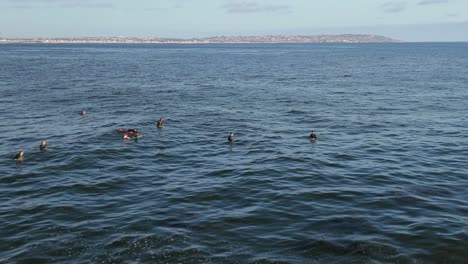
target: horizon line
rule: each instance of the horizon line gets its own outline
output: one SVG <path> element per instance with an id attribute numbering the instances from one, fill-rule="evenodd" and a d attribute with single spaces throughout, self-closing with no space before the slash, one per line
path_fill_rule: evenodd
<path id="1" fill-rule="evenodd" d="M 151 37 L 130 37 L 126 36 L 96 37 L 50 37 L 4 38 L 0 38 L 0 42 L 18 42 L 61 43 L 73 42 L 74 43 L 88 43 L 92 42 L 107 43 L 332 43 L 336 42 L 341 43 L 359 43 L 392 42 L 403 42 L 400 40 L 396 39 L 374 34 L 329 34 L 311 35 L 287 35 L 278 34 L 274 35 L 241 35 L 235 36 L 229 35 L 183 38 Z"/>

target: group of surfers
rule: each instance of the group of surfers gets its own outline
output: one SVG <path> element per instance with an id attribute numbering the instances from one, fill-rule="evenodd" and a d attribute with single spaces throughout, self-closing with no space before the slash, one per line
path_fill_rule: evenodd
<path id="1" fill-rule="evenodd" d="M 139 138 L 141 134 L 139 133 L 137 129 L 133 128 L 134 129 L 129 129 L 125 130 L 121 129 L 118 129 L 117 132 L 125 134 L 123 136 L 123 140 L 139 139 L 137 138 Z M 19 153 L 15 155 L 13 159 L 17 160 L 18 161 L 22 161 L 24 156 L 24 151 L 20 151 Z M 39 147 L 40 151 L 42 152 L 46 151 L 47 147 L 47 144 L 45 140 L 42 140 Z M 164 122 L 165 122 L 163 117 L 161 117 L 158 121 L 157 119 L 156 126 L 159 128 L 164 128 Z M 312 130 L 309 136 L 310 140 L 314 141 L 318 138 L 314 130 Z M 227 139 L 229 143 L 235 142 L 234 141 L 234 133 L 230 132 Z M 82 110 L 79 115 L 85 116 L 87 115 L 86 111 Z"/>
<path id="2" fill-rule="evenodd" d="M 42 140 L 39 147 L 40 151 L 42 152 L 46 151 L 47 147 L 47 144 L 45 140 Z M 14 159 L 20 161 L 22 161 L 24 156 L 24 151 L 20 151 L 19 153 L 14 156 Z"/>
<path id="3" fill-rule="evenodd" d="M 117 133 L 118 132 L 123 134 L 123 138 L 124 140 L 137 139 L 141 137 L 141 135 L 136 128 L 131 128 L 133 129 L 117 129 Z M 162 117 L 158 120 L 157 120 L 156 124 L 158 128 L 164 128 L 164 118 Z"/>

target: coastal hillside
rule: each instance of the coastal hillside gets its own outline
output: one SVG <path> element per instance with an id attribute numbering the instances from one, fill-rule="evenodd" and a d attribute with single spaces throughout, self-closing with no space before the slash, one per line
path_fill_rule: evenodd
<path id="1" fill-rule="evenodd" d="M 72 38 L 8 38 L 0 39 L 0 43 L 177 43 L 181 44 L 214 43 L 376 43 L 399 42 L 401 41 L 383 36 L 363 34 L 343 34 L 341 35 L 309 35 L 287 36 L 280 35 L 260 36 L 222 36 L 184 39 L 182 38 L 162 38 L 154 37 L 148 38 L 126 37 L 94 37 Z"/>

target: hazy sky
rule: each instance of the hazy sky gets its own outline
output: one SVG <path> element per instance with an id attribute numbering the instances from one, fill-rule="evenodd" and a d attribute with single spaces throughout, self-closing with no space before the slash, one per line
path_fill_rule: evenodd
<path id="1" fill-rule="evenodd" d="M 0 37 L 74 37 L 97 36 L 176 37 L 186 38 L 204 36 L 233 35 L 264 35 L 275 34 L 296 35 L 319 34 L 360 33 L 379 34 L 407 41 L 468 41 L 468 0 L 164 0 L 0 0 Z"/>

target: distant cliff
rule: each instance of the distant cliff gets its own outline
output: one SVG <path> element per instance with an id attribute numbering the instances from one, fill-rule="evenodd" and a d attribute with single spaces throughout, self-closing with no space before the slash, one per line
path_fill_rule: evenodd
<path id="1" fill-rule="evenodd" d="M 8 39 L 6 38 L 0 39 L 0 43 L 158 43 L 162 44 L 167 43 L 181 44 L 216 43 L 377 43 L 400 42 L 399 40 L 377 35 L 355 34 L 345 34 L 341 35 L 321 35 L 285 36 L 281 35 L 261 36 L 224 36 L 197 38 L 186 39 L 178 38 L 157 38 L 115 37 L 109 37 L 69 38 L 16 38 Z"/>

